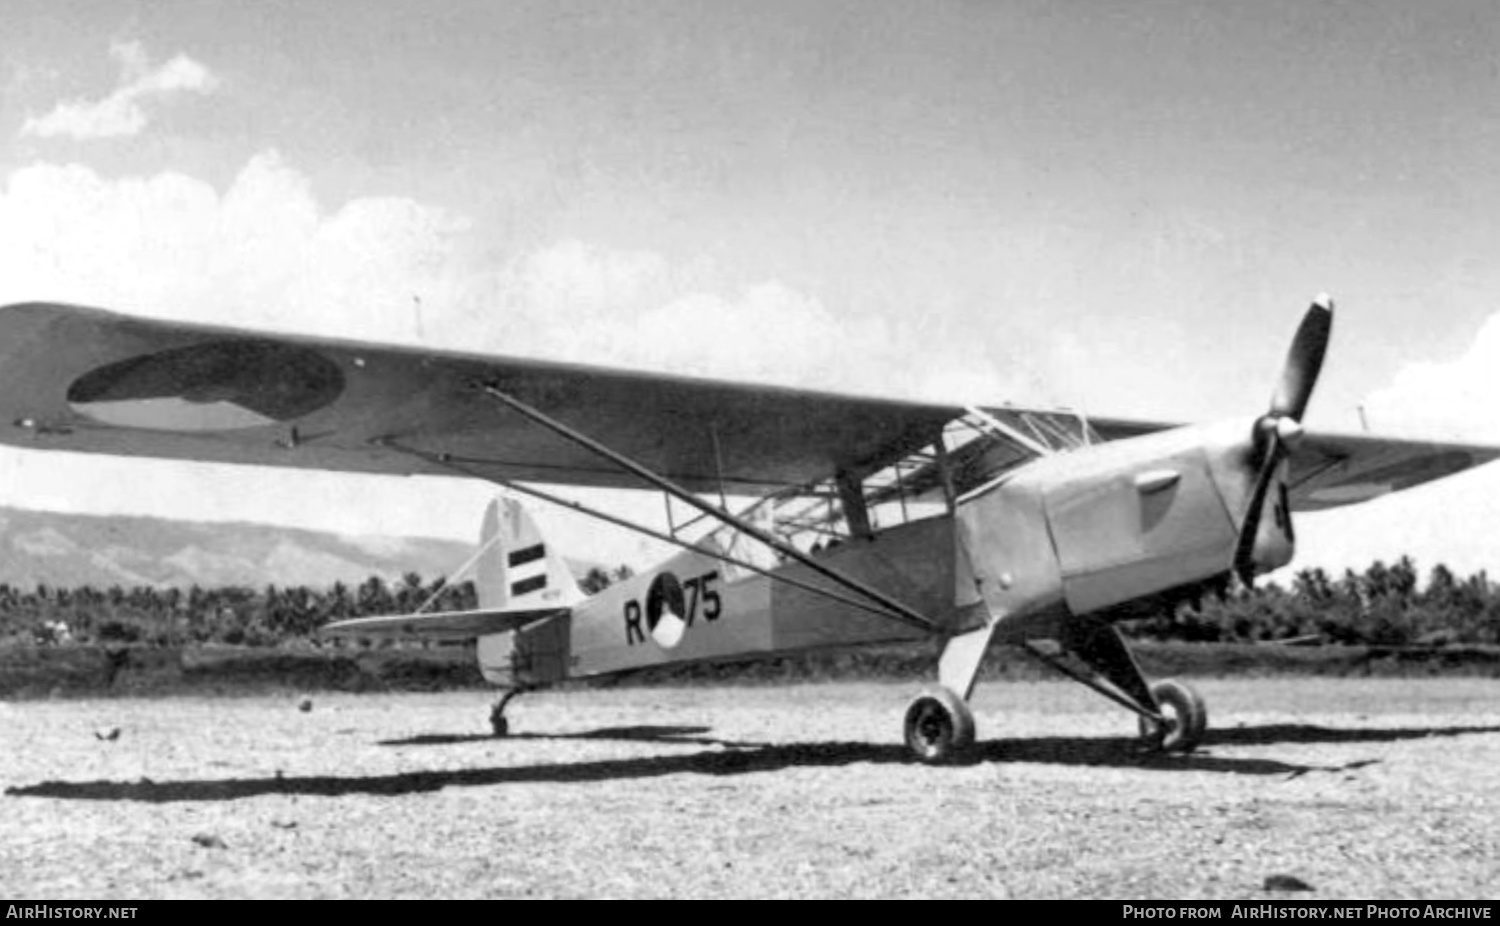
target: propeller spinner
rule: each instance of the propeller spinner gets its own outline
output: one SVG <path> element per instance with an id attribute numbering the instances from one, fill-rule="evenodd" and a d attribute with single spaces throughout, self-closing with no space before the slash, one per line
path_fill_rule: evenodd
<path id="1" fill-rule="evenodd" d="M 1285 458 L 1289 448 L 1302 434 L 1301 422 L 1321 370 L 1330 337 L 1334 306 L 1331 298 L 1324 294 L 1314 299 L 1296 332 L 1279 382 L 1273 394 L 1268 412 L 1256 420 L 1253 430 L 1254 449 L 1251 458 L 1259 467 L 1236 547 L 1232 569 L 1247 586 L 1253 578 L 1255 569 L 1254 551 L 1267 496 L 1278 467 Z"/>

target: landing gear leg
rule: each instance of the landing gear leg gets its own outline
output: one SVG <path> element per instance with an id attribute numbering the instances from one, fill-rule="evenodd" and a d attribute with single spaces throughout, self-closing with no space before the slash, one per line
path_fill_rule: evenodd
<path id="1" fill-rule="evenodd" d="M 1112 626 L 1099 621 L 1077 620 L 1067 626 L 1059 641 L 1064 648 L 1088 666 L 1093 674 L 1079 674 L 1060 661 L 1027 647 L 1029 651 L 1102 694 L 1138 714 L 1141 740 L 1150 751 L 1189 752 L 1200 743 L 1207 729 L 1207 712 L 1202 699 L 1190 686 L 1171 679 L 1148 684 L 1124 641 Z"/>
<path id="2" fill-rule="evenodd" d="M 509 732 L 508 718 L 503 714 L 510 700 L 527 690 L 525 688 L 517 687 L 507 691 L 494 706 L 490 714 L 490 722 L 493 735 L 498 738 L 505 738 Z"/>
<path id="3" fill-rule="evenodd" d="M 997 624 L 986 616 L 985 624 L 952 636 L 945 643 L 939 659 L 939 685 L 922 693 L 912 701 L 905 715 L 904 736 L 907 746 L 919 761 L 929 764 L 941 764 L 957 760 L 974 744 L 975 722 L 966 701 L 971 694 L 980 664 Z"/>

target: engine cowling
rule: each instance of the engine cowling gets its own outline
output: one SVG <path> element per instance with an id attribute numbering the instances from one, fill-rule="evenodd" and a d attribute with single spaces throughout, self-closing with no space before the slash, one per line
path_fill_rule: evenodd
<path id="1" fill-rule="evenodd" d="M 1061 607 L 1074 616 L 1104 611 L 1138 600 L 1225 579 L 1235 558 L 1258 479 L 1250 419 L 1238 419 L 1208 426 L 1190 427 L 1104 444 L 1034 461 L 986 491 L 966 499 L 959 505 L 959 605 L 982 598 L 993 612 L 1015 619 Z M 1251 556 L 1259 573 L 1290 563 L 1293 551 L 1283 460 L 1267 504 L 1277 509 L 1259 520 Z"/>

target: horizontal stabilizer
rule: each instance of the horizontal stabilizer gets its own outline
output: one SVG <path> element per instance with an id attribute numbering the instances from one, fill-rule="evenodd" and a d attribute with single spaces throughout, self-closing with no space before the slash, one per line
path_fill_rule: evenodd
<path id="1" fill-rule="evenodd" d="M 319 628 L 320 633 L 362 637 L 409 636 L 436 639 L 469 639 L 512 631 L 543 620 L 568 614 L 570 608 L 548 608 L 517 610 L 481 610 L 412 615 L 399 615 L 359 618 L 334 622 Z"/>

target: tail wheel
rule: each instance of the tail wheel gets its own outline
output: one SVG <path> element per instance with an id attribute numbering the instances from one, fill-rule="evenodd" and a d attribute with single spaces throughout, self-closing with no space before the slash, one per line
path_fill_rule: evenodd
<path id="1" fill-rule="evenodd" d="M 498 738 L 506 737 L 509 732 L 509 723 L 505 715 L 505 711 L 509 703 L 518 696 L 532 689 L 524 686 L 518 686 L 508 690 L 493 707 L 490 716 L 491 728 L 494 736 Z"/>
<path id="2" fill-rule="evenodd" d="M 1151 691 L 1166 722 L 1162 723 L 1144 717 L 1140 719 L 1140 734 L 1147 747 L 1154 750 L 1174 752 L 1190 752 L 1200 743 L 1207 729 L 1207 713 L 1203 699 L 1192 687 L 1174 680 L 1164 680 L 1151 684 Z"/>
<path id="3" fill-rule="evenodd" d="M 929 764 L 939 764 L 952 761 L 973 744 L 975 737 L 975 726 L 972 714 L 964 700 L 945 686 L 923 692 L 912 701 L 905 715 L 904 730 L 906 744 L 919 761 Z"/>

